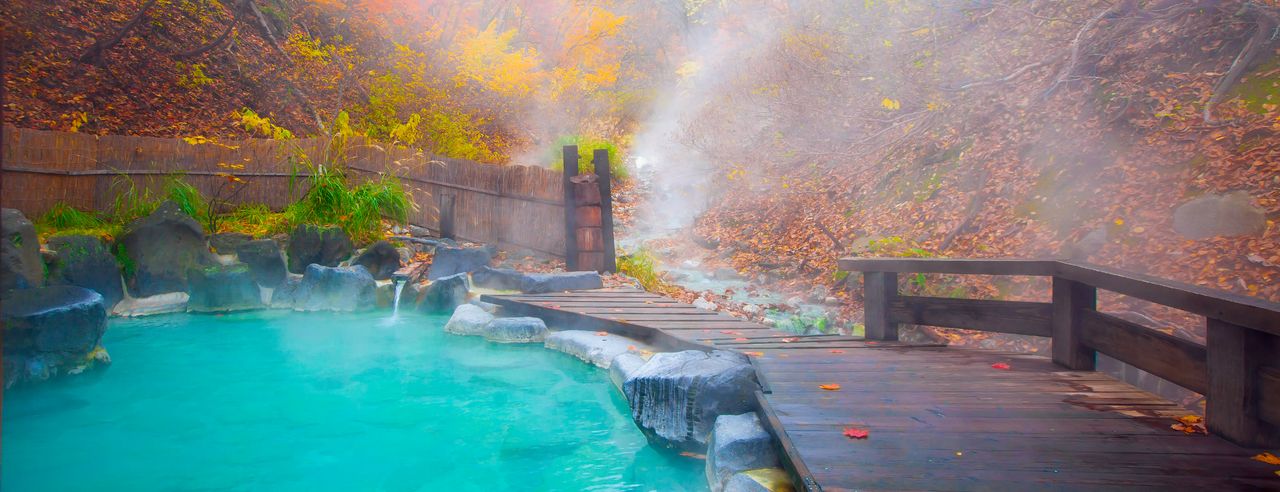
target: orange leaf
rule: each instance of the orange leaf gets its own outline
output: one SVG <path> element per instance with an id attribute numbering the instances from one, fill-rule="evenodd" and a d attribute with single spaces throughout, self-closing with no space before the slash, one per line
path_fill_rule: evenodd
<path id="1" fill-rule="evenodd" d="M 786 337 L 788 338 L 783 338 L 780 340 L 784 343 L 791 343 L 795 342 L 799 339 L 795 337 Z"/>
<path id="2" fill-rule="evenodd" d="M 829 351 L 831 352 L 829 353 L 836 354 L 842 354 L 846 352 L 843 350 L 838 349 L 834 349 Z"/>
<path id="3" fill-rule="evenodd" d="M 743 352 L 745 355 L 757 357 L 761 357 L 765 354 L 763 352 L 747 351 L 748 352 Z"/>
<path id="4" fill-rule="evenodd" d="M 998 363 L 992 364 L 992 366 L 991 367 L 998 370 L 1009 370 L 1012 368 L 1009 364 L 1001 362 L 1002 363 Z"/>
<path id="5" fill-rule="evenodd" d="M 823 384 L 818 386 L 820 389 L 830 391 L 837 391 L 841 389 L 841 386 L 838 384 L 832 383 L 830 384 Z"/>
<path id="6" fill-rule="evenodd" d="M 843 436 L 853 439 L 866 439 L 869 435 L 869 430 L 855 427 L 846 427 L 843 431 Z"/>
<path id="7" fill-rule="evenodd" d="M 734 338 L 733 341 L 742 342 L 749 341 L 749 339 L 742 337 L 737 337 L 739 338 Z"/>
<path id="8" fill-rule="evenodd" d="M 1252 459 L 1258 461 L 1269 464 L 1274 465 L 1280 465 L 1280 458 L 1273 454 L 1269 452 L 1264 452 L 1252 457 Z"/>
<path id="9" fill-rule="evenodd" d="M 1203 417 L 1196 415 L 1192 414 L 1179 417 L 1175 419 L 1184 424 L 1190 425 L 1203 423 Z"/>
<path id="10" fill-rule="evenodd" d="M 606 331 L 599 331 L 595 333 L 598 336 L 607 336 L 609 333 Z"/>
<path id="11" fill-rule="evenodd" d="M 691 452 L 687 451 L 683 451 L 679 453 L 680 456 L 698 459 L 706 459 L 706 455 Z"/>

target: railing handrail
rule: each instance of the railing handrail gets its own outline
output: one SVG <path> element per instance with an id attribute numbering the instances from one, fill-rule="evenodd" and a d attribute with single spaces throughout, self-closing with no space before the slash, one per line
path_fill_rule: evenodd
<path id="1" fill-rule="evenodd" d="M 1207 396 L 1208 429 L 1237 443 L 1250 446 L 1280 446 L 1280 303 L 1259 299 L 1142 274 L 1077 261 L 1032 259 L 847 258 L 838 260 L 840 270 L 864 272 L 866 338 L 896 340 L 899 324 L 906 323 L 1052 337 L 1052 361 L 1073 370 L 1093 370 L 1098 351 Z M 1045 276 L 1053 278 L 1051 303 L 907 296 L 898 293 L 897 273 L 937 273 L 983 275 Z M 1107 290 L 1206 317 L 1206 343 L 1202 345 L 1097 310 L 1097 289 Z"/>

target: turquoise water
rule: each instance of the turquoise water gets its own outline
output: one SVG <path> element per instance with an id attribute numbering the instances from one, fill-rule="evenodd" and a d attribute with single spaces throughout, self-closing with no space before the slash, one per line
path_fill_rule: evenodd
<path id="1" fill-rule="evenodd" d="M 108 370 L 8 391 L 4 393 L 0 481 L 5 492 L 99 490 L 433 491 L 478 490 L 705 490 L 702 461 L 652 449 L 630 419 L 626 403 L 609 382 L 605 372 L 569 356 L 533 345 L 503 345 L 442 333 L 443 317 L 404 313 L 392 324 L 378 314 L 305 314 L 267 311 L 232 315 L 172 315 L 132 320 L 112 320 L 103 341 L 114 362 Z"/>

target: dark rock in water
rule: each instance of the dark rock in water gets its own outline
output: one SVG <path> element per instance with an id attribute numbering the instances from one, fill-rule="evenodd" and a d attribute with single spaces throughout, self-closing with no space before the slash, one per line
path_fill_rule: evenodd
<path id="1" fill-rule="evenodd" d="M 598 289 L 603 287 L 603 282 L 598 273 L 591 271 L 572 272 L 544 274 L 540 273 L 526 275 L 526 281 L 521 290 L 526 293 L 538 293 L 559 292 L 569 290 L 581 290 Z"/>
<path id="2" fill-rule="evenodd" d="M 315 264 L 328 267 L 334 267 L 351 256 L 354 247 L 348 235 L 340 227 L 328 227 L 322 228 L 309 224 L 299 224 L 291 234 L 287 249 L 289 271 L 295 273 L 304 273 L 307 269 L 308 265 Z"/>
<path id="3" fill-rule="evenodd" d="M 373 308 L 375 304 L 375 295 L 376 283 L 365 268 L 358 265 L 347 267 L 329 267 L 313 264 L 308 266 L 302 279 L 296 285 L 289 281 L 273 293 L 272 306 L 284 307 L 290 304 L 294 310 L 304 311 L 355 311 Z"/>
<path id="4" fill-rule="evenodd" d="M 364 250 L 352 263 L 364 266 L 371 274 L 375 280 L 385 280 L 391 278 L 391 274 L 400 268 L 401 257 L 399 251 L 387 241 L 378 241 Z"/>
<path id="5" fill-rule="evenodd" d="M 95 353 L 106 327 L 107 314 L 101 294 L 81 287 L 66 285 L 25 289 L 12 292 L 0 307 L 0 316 L 3 320 L 4 357 L 3 361 L 6 386 L 22 381 L 43 379 L 60 374 L 78 372 L 97 361 L 107 361 L 104 351 L 100 356 Z"/>
<path id="6" fill-rule="evenodd" d="M 521 290 L 528 280 L 525 274 L 512 269 L 508 269 L 494 268 L 485 266 L 471 273 L 471 279 L 474 285 L 478 287 L 501 290 Z"/>
<path id="7" fill-rule="evenodd" d="M 1252 196 L 1243 190 L 1221 195 L 1206 195 L 1190 201 L 1176 208 L 1174 212 L 1173 221 L 1174 229 L 1183 236 L 1192 239 L 1200 239 L 1218 236 L 1249 235 L 1262 233 L 1266 226 L 1266 215 L 1265 210 L 1255 205 Z"/>
<path id="8" fill-rule="evenodd" d="M 653 444 L 691 451 L 701 451 L 706 449 L 708 438 L 717 416 L 752 412 L 753 392 L 759 387 L 752 367 L 744 356 L 724 351 L 705 352 L 691 351 L 656 354 L 623 383 L 623 391 L 631 407 L 633 419 Z"/>
<path id="9" fill-rule="evenodd" d="M 195 269 L 188 273 L 189 285 L 189 299 L 187 307 L 189 311 L 200 312 L 221 312 L 262 308 L 261 295 L 250 267 L 244 264 L 226 266 L 219 265 Z"/>
<path id="10" fill-rule="evenodd" d="M 236 247 L 236 254 L 238 259 L 249 267 L 252 273 L 254 281 L 261 286 L 275 288 L 286 278 L 286 269 L 284 260 L 277 242 L 270 239 L 264 239 L 245 242 Z"/>
<path id="11" fill-rule="evenodd" d="M 42 285 L 44 278 L 44 264 L 41 257 L 38 237 L 33 224 L 19 210 L 7 208 L 0 210 L 0 263 L 0 293 L 13 289 L 24 289 Z"/>
<path id="12" fill-rule="evenodd" d="M 209 243 L 213 250 L 219 254 L 226 255 L 235 253 L 238 246 L 247 242 L 253 240 L 253 236 L 244 233 L 232 232 L 227 233 L 215 233 L 210 236 Z"/>
<path id="13" fill-rule="evenodd" d="M 608 367 L 610 378 L 616 387 L 621 390 L 626 380 L 631 378 L 637 370 L 644 365 L 647 361 L 638 354 L 628 351 L 617 356 L 611 361 Z M 562 332 L 558 332 L 548 337 L 548 340 L 553 337 Z"/>
<path id="14" fill-rule="evenodd" d="M 286 277 L 281 283 L 276 286 L 272 292 L 270 302 L 270 307 L 275 308 L 282 308 L 289 309 L 293 308 L 297 301 L 301 286 L 301 278 L 295 277 L 290 278 Z"/>
<path id="15" fill-rule="evenodd" d="M 85 235 L 54 236 L 48 240 L 48 247 L 57 252 L 56 266 L 51 270 L 50 282 L 54 284 L 79 286 L 95 291 L 103 296 L 105 309 L 109 312 L 124 296 L 120 269 L 115 256 L 111 254 L 107 245 L 98 237 Z"/>
<path id="16" fill-rule="evenodd" d="M 450 312 L 467 302 L 468 288 L 467 276 L 464 272 L 432 281 L 426 288 L 419 306 L 422 311 L 436 313 Z"/>
<path id="17" fill-rule="evenodd" d="M 541 319 L 534 317 L 515 317 L 511 318 L 500 318 L 490 321 L 484 329 L 482 333 L 486 340 L 509 343 L 519 343 L 540 342 L 545 339 L 547 332 L 547 327 Z"/>
<path id="18" fill-rule="evenodd" d="M 187 274 L 189 270 L 213 264 L 212 256 L 205 241 L 204 232 L 199 223 L 182 212 L 174 202 L 166 201 L 150 216 L 138 219 L 127 225 L 124 233 L 115 243 L 116 251 L 125 257 L 124 272 L 128 291 L 135 297 L 146 297 L 166 293 L 187 291 Z"/>
<path id="19" fill-rule="evenodd" d="M 721 492 L 731 476 L 739 472 L 763 468 L 771 468 L 779 466 L 779 460 L 770 434 L 764 429 L 755 413 L 747 413 L 738 415 L 722 415 L 716 419 L 708 448 L 705 470 L 708 483 L 712 492 Z"/>
<path id="20" fill-rule="evenodd" d="M 719 268 L 714 270 L 711 277 L 716 280 L 742 280 L 745 278 L 735 270 L 731 268 Z"/>
<path id="21" fill-rule="evenodd" d="M 489 265 L 492 257 L 489 251 L 483 248 L 469 248 L 437 247 L 428 274 L 428 280 L 434 280 L 462 273 L 470 273 Z"/>

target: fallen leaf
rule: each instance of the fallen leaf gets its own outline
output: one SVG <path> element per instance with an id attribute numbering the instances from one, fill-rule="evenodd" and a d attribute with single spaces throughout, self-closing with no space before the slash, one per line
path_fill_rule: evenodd
<path id="1" fill-rule="evenodd" d="M 632 345 L 628 345 L 627 350 L 630 351 L 634 351 L 636 350 L 636 346 Z"/>
<path id="2" fill-rule="evenodd" d="M 846 427 L 843 431 L 843 436 L 853 439 L 866 439 L 869 435 L 869 430 L 855 427 Z"/>
<path id="3" fill-rule="evenodd" d="M 799 339 L 795 337 L 786 337 L 788 338 L 783 338 L 780 340 L 784 343 L 791 343 L 795 342 Z"/>
<path id="4" fill-rule="evenodd" d="M 742 353 L 746 354 L 745 355 L 757 357 L 761 357 L 765 354 L 763 352 L 747 351 Z"/>
<path id="5" fill-rule="evenodd" d="M 706 459 L 706 455 L 702 454 L 695 453 L 687 451 L 683 451 L 679 453 L 680 456 L 698 459 Z"/>
<path id="6" fill-rule="evenodd" d="M 829 353 L 836 354 L 842 354 L 846 352 L 843 350 L 838 349 L 834 349 L 829 351 L 831 352 Z"/>
<path id="7" fill-rule="evenodd" d="M 1203 423 L 1203 417 L 1198 415 L 1190 414 L 1191 415 L 1186 415 L 1176 418 L 1179 422 L 1190 425 Z"/>
<path id="8" fill-rule="evenodd" d="M 722 334 L 731 335 L 741 335 L 741 332 L 730 330 L 723 330 L 719 332 Z"/>
<path id="9" fill-rule="evenodd" d="M 609 333 L 606 331 L 599 331 L 595 333 L 598 336 L 607 336 Z"/>
<path id="10" fill-rule="evenodd" d="M 838 384 L 832 383 L 830 384 L 823 384 L 818 386 L 820 389 L 830 391 L 837 391 L 841 389 L 841 386 Z"/>
<path id="11" fill-rule="evenodd" d="M 1280 465 L 1280 458 L 1273 454 L 1269 452 L 1264 452 L 1252 457 L 1252 459 L 1258 461 L 1269 464 L 1274 465 Z"/>
<path id="12" fill-rule="evenodd" d="M 1002 363 L 998 363 L 992 364 L 992 366 L 991 367 L 998 370 L 1009 370 L 1012 368 L 1009 364 L 1001 362 Z"/>

